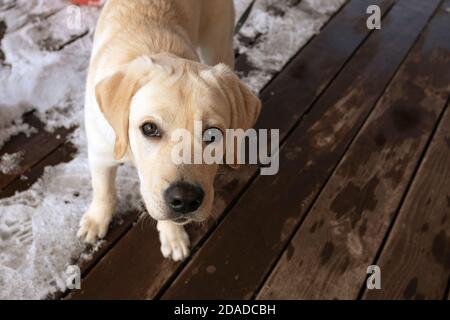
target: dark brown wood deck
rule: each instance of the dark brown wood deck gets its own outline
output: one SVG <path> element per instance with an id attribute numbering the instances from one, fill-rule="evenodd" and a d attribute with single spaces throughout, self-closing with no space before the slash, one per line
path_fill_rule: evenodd
<path id="1" fill-rule="evenodd" d="M 247 166 L 235 171 L 227 170 L 215 183 L 220 200 L 214 206 L 219 218 L 203 227 L 189 227 L 193 252 L 186 261 L 175 263 L 163 258 L 155 226 L 146 222 L 137 212 L 129 212 L 123 224 L 111 227 L 105 246 L 83 265 L 82 289 L 64 294 L 67 299 L 113 298 L 140 299 L 443 299 L 449 298 L 450 251 L 450 0 L 350 0 L 262 91 L 263 110 L 256 127 L 280 129 L 280 170 L 276 176 L 260 176 L 256 166 Z M 0 174 L 0 198 L 28 188 L 41 175 L 44 167 L 70 160 L 73 148 L 64 138 L 70 131 L 63 129 L 48 134 L 33 114 L 27 114 L 25 120 L 41 130 L 27 138 L 21 134 L 8 142 L 0 153 L 26 151 L 20 170 L 11 175 Z M 383 14 L 381 30 L 367 30 L 365 9 L 373 3 L 381 6 Z M 381 270 L 381 290 L 366 290 L 367 268 L 377 264 Z M 251 70 L 243 57 L 238 57 L 237 69 L 244 72 Z"/>

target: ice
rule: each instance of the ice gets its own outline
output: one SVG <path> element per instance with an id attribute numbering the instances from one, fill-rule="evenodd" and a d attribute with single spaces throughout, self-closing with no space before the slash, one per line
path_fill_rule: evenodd
<path id="1" fill-rule="evenodd" d="M 16 0 L 16 7 L 13 0 L 2 0 L 0 4 L 0 21 L 5 21 L 7 28 L 3 40 L 0 34 L 0 148 L 11 136 L 21 132 L 30 133 L 34 130 L 20 120 L 23 113 L 34 109 L 49 131 L 61 125 L 67 127 L 78 126 L 70 138 L 77 150 L 74 159 L 67 163 L 46 167 L 43 175 L 32 187 L 9 198 L 0 199 L 0 299 L 41 299 L 66 288 L 64 272 L 69 265 L 91 258 L 93 252 L 100 249 L 104 242 L 99 242 L 89 251 L 76 237 L 79 220 L 89 204 L 91 196 L 90 179 L 87 164 L 86 141 L 83 129 L 83 105 L 84 85 L 92 41 L 93 30 L 98 12 L 97 8 L 83 7 L 80 12 L 64 0 Z M 244 79 L 255 91 L 259 91 L 271 78 L 310 37 L 317 33 L 333 12 L 343 4 L 345 0 L 257 0 L 253 10 L 237 38 L 237 49 L 255 69 L 244 75 Z M 123 212 L 140 205 L 139 182 L 135 171 L 129 166 L 122 166 L 119 170 L 117 182 L 119 198 L 118 212 Z M 0 161 L 0 171 L 4 173 L 15 169 L 24 154 L 4 154 Z M 251 0 L 235 0 L 239 17 Z"/>
<path id="2" fill-rule="evenodd" d="M 24 153 L 25 152 L 22 151 L 10 154 L 8 153 L 4 153 L 0 158 L 0 172 L 4 174 L 12 174 L 16 172 L 23 158 Z"/>

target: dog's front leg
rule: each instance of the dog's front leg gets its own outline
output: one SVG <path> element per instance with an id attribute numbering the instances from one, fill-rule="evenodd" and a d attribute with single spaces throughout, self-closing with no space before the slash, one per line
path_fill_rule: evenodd
<path id="1" fill-rule="evenodd" d="M 190 244 L 189 237 L 185 230 L 183 226 L 174 223 L 170 221 L 158 221 L 157 228 L 159 232 L 159 236 L 161 244 L 161 251 L 164 257 L 171 257 L 175 261 L 179 261 L 185 259 L 189 254 L 189 246 Z"/>
<path id="2" fill-rule="evenodd" d="M 93 243 L 98 239 L 103 238 L 106 234 L 114 212 L 116 202 L 115 179 L 117 171 L 117 165 L 103 162 L 90 161 L 90 168 L 93 190 L 93 200 L 88 210 L 83 216 L 80 222 L 80 227 L 78 233 L 78 237 L 88 243 Z"/>

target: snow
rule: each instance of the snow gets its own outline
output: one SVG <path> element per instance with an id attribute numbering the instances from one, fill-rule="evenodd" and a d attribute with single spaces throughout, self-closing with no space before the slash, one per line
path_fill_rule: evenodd
<path id="1" fill-rule="evenodd" d="M 0 149 L 4 144 L 10 137 L 18 134 L 23 132 L 27 136 L 36 131 L 36 130 L 25 123 L 24 124 L 21 115 L 28 109 L 20 105 L 11 106 L 0 104 L 0 115 L 1 113 L 0 122 Z"/>
<path id="2" fill-rule="evenodd" d="M 256 69 L 242 78 L 255 92 L 260 90 L 284 65 L 314 34 L 318 33 L 323 25 L 329 18 L 344 2 L 339 0 L 303 0 L 298 5 L 294 5 L 297 1 L 268 1 L 256 1 L 251 14 L 237 37 L 239 52 L 247 57 L 248 63 Z M 253 43 L 251 47 L 246 46 L 250 38 Z"/>
<path id="3" fill-rule="evenodd" d="M 22 151 L 10 154 L 8 153 L 4 153 L 0 158 L 0 172 L 6 175 L 8 174 L 12 174 L 16 172 L 23 158 L 24 153 L 25 152 Z"/>
<path id="4" fill-rule="evenodd" d="M 105 243 L 101 240 L 89 250 L 75 238 L 79 220 L 89 204 L 91 196 L 90 179 L 87 164 L 86 142 L 82 121 L 84 85 L 92 41 L 93 29 L 98 12 L 97 8 L 84 7 L 78 10 L 63 0 L 17 0 L 17 6 L 4 10 L 15 1 L 5 0 L 0 3 L 0 21 L 6 21 L 7 29 L 0 48 L 6 58 L 0 62 L 0 148 L 11 136 L 20 132 L 31 133 L 34 129 L 18 120 L 24 112 L 34 110 L 49 130 L 62 126 L 79 126 L 69 138 L 78 150 L 73 160 L 56 166 L 46 167 L 43 176 L 28 190 L 0 200 L 0 299 L 41 299 L 66 288 L 64 272 L 68 265 L 88 259 Z M 298 5 L 296 0 L 258 0 L 248 20 L 236 38 L 239 55 L 244 55 L 255 70 L 243 75 L 245 82 L 258 92 L 269 80 L 327 20 L 345 1 L 341 0 L 303 0 Z M 121 166 L 117 180 L 119 199 L 118 213 L 140 206 L 139 186 L 137 175 L 131 166 Z M 23 152 L 13 154 L 4 154 L 0 161 L 0 172 L 13 172 L 20 163 Z M 238 18 L 250 1 L 246 0 L 235 0 Z"/>

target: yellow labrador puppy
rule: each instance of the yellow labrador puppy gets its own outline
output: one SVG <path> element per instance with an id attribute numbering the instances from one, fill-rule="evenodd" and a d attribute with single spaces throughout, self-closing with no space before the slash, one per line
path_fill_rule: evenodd
<path id="1" fill-rule="evenodd" d="M 92 179 L 93 199 L 89 208 L 82 218 L 78 235 L 83 241 L 92 242 L 105 236 L 115 208 L 115 176 L 118 165 L 124 162 L 132 162 L 139 173 L 141 194 L 148 212 L 157 222 L 163 256 L 179 261 L 189 255 L 189 239 L 183 226 L 187 222 L 204 220 L 211 211 L 214 193 L 213 183 L 219 164 L 175 164 L 171 155 L 175 144 L 170 135 L 177 129 L 185 129 L 193 135 L 194 121 L 201 121 L 203 130 L 247 129 L 252 127 L 258 116 L 261 106 L 260 102 L 236 76 L 232 71 L 234 64 L 233 41 L 234 9 L 232 0 L 109 0 L 103 9 L 97 25 L 87 84 L 85 108 L 85 120 L 88 143 L 89 162 Z M 206 142 L 192 140 L 193 144 Z"/>

